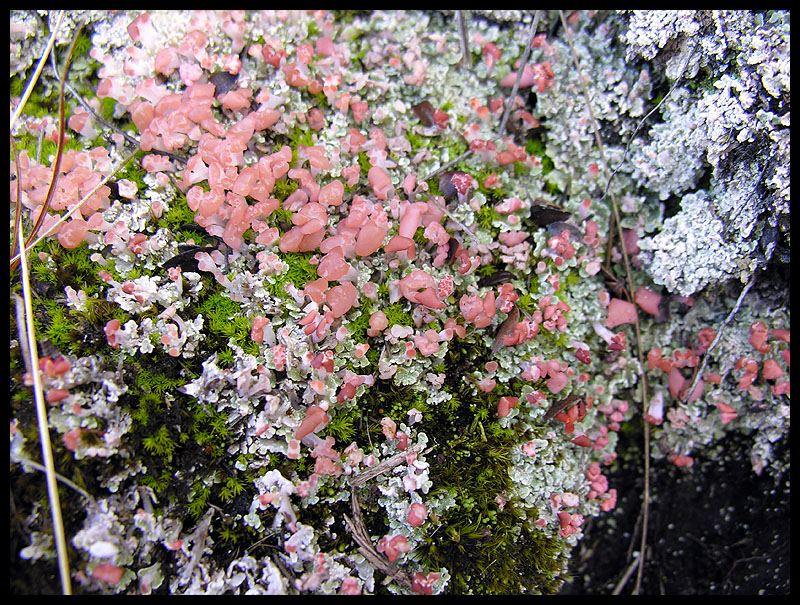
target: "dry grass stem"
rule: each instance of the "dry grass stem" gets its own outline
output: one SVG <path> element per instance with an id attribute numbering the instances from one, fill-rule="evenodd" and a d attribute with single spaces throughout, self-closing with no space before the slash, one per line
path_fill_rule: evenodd
<path id="1" fill-rule="evenodd" d="M 47 487 L 52 517 L 54 540 L 56 547 L 63 594 L 71 594 L 71 582 L 65 537 L 51 444 L 45 399 L 39 369 L 39 361 L 33 315 L 27 256 L 23 253 L 20 257 L 20 261 L 25 318 L 27 345 L 29 356 L 28 365 L 31 369 L 38 424 L 38 428 L 45 470 Z M 20 249 L 24 249 L 24 236 L 20 225 L 17 233 Z"/>

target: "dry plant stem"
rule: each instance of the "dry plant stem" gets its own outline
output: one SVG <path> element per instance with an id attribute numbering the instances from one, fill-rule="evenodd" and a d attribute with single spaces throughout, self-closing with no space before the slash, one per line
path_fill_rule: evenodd
<path id="1" fill-rule="evenodd" d="M 96 503 L 93 497 L 87 492 L 79 486 L 59 473 L 55 473 L 56 479 L 75 491 L 85 498 L 90 505 L 94 508 L 96 507 Z M 20 464 L 29 466 L 46 474 L 47 470 L 46 467 L 32 460 L 26 459 L 19 459 Z"/>
<path id="2" fill-rule="evenodd" d="M 55 64 L 55 55 L 51 53 L 51 67 L 60 84 L 68 91 L 83 108 L 94 117 L 94 119 L 105 127 L 118 133 L 130 143 L 138 147 L 140 143 L 137 138 L 120 129 L 113 124 L 106 121 L 98 114 L 92 106 L 87 103 L 83 97 L 62 78 L 59 75 L 58 70 Z"/>
<path id="3" fill-rule="evenodd" d="M 694 52 L 695 45 L 689 53 L 680 71 L 678 76 L 670 89 L 657 105 L 640 120 L 630 137 L 624 151 L 620 161 L 608 178 L 604 192 L 598 203 L 602 203 L 609 194 L 610 186 L 613 179 L 624 163 L 631 145 L 637 133 L 651 115 L 656 112 L 672 93 L 680 82 L 691 58 Z M 613 244 L 613 238 L 609 237 L 607 245 L 606 264 L 608 269 L 611 262 L 611 251 Z M 612 216 L 612 220 L 611 231 L 615 228 L 614 220 Z"/>
<path id="4" fill-rule="evenodd" d="M 75 44 L 82 28 L 81 25 L 76 31 L 66 57 L 59 84 L 59 134 L 57 152 L 53 167 L 53 176 L 48 191 L 47 196 L 43 204 L 42 211 L 27 238 L 28 243 L 34 238 L 44 220 L 46 212 L 51 204 L 55 191 L 66 138 L 65 127 L 66 121 L 65 90 L 64 88 L 74 50 Z"/>
<path id="5" fill-rule="evenodd" d="M 12 233 L 16 234 L 19 229 L 22 215 L 21 194 L 21 169 L 19 161 L 19 155 L 17 151 L 15 138 L 11 134 L 10 136 L 11 150 L 14 156 L 14 160 L 16 179 L 16 196 L 14 225 Z M 15 236 L 10 239 L 12 240 L 10 252 L 10 256 L 13 256 L 16 250 L 16 246 L 17 240 Z"/>
<path id="6" fill-rule="evenodd" d="M 466 234 L 474 241 L 478 244 L 480 244 L 480 240 L 474 234 L 470 229 L 459 220 L 442 204 L 438 202 L 435 198 L 435 196 L 431 196 L 428 201 L 433 203 L 455 224 Z"/>
<path id="7" fill-rule="evenodd" d="M 10 127 L 12 130 L 30 96 L 41 72 L 54 45 L 57 33 L 62 23 L 65 11 L 61 9 L 55 27 L 51 33 L 46 46 L 40 58 L 36 68 L 30 79 L 20 100 L 10 119 Z"/>
<path id="8" fill-rule="evenodd" d="M 101 125 L 117 133 L 125 139 L 129 143 L 137 147 L 141 144 L 138 138 L 122 130 L 112 123 L 108 122 L 94 110 L 77 91 L 65 82 L 64 85 L 66 91 L 70 93 L 81 106 Z M 187 158 L 165 151 L 151 150 L 151 153 L 164 156 L 183 164 L 187 163 Z"/>
<path id="9" fill-rule="evenodd" d="M 624 163 L 631 145 L 635 137 L 639 130 L 649 118 L 652 114 L 656 112 L 672 93 L 680 82 L 696 47 L 696 43 L 689 52 L 678 76 L 669 91 L 662 98 L 657 105 L 644 116 L 639 122 L 630 137 L 624 151 L 621 159 L 617 166 L 611 173 L 608 179 L 603 195 L 598 202 L 602 202 L 608 195 L 612 179 L 620 169 Z"/>
<path id="10" fill-rule="evenodd" d="M 27 345 L 30 358 L 29 365 L 32 369 L 31 375 L 33 383 L 38 423 L 39 436 L 42 449 L 42 458 L 45 466 L 47 487 L 52 517 L 54 540 L 56 547 L 63 594 L 71 594 L 71 583 L 64 530 L 51 445 L 45 400 L 39 370 L 39 362 L 33 317 L 31 294 L 26 254 L 22 254 L 20 260 L 25 316 Z M 20 249 L 24 249 L 23 233 L 21 227 L 17 231 Z"/>
<path id="11" fill-rule="evenodd" d="M 650 441 L 649 424 L 644 421 L 643 426 L 644 468 L 643 513 L 642 533 L 638 563 L 637 579 L 633 594 L 639 594 L 645 559 L 649 504 L 649 461 Z M 582 91 L 592 123 L 598 150 L 600 154 L 606 176 L 609 182 L 612 174 L 605 154 L 598 124 L 591 105 L 591 100 L 583 73 L 580 67 L 578 57 L 573 43 L 572 34 L 564 16 L 563 11 L 559 10 L 560 19 L 566 33 L 571 52 L 581 85 Z M 636 341 L 642 392 L 642 404 L 646 406 L 648 399 L 647 381 L 644 371 L 644 357 L 641 344 L 641 336 L 638 318 L 635 323 Z M 618 242 L 624 242 L 618 207 L 615 194 L 609 190 L 609 194 L 617 234 Z M 620 245 L 625 268 L 629 292 L 635 291 L 628 255 L 624 245 Z"/>
<path id="12" fill-rule="evenodd" d="M 427 181 L 444 172 L 457 164 L 468 157 L 474 153 L 469 149 L 463 153 L 452 160 L 441 166 L 421 179 L 423 181 Z"/>
<path id="13" fill-rule="evenodd" d="M 503 117 L 494 140 L 501 140 L 516 95 L 524 68 L 530 54 L 531 45 L 538 26 L 540 11 L 536 10 L 529 32 L 529 33 L 516 79 L 510 95 L 506 102 Z M 473 153 L 471 149 L 468 150 L 452 160 L 448 162 L 424 177 L 421 181 L 427 181 L 454 166 L 471 155 Z M 434 202 L 451 220 L 465 231 L 473 240 L 479 243 L 477 237 L 456 219 L 452 215 L 449 211 L 440 204 L 431 198 Z M 466 46 L 465 34 L 465 28 L 461 35 Z M 462 19 L 462 11 L 458 11 L 459 19 Z M 463 51 L 466 55 L 467 51 L 465 47 Z"/>
<path id="14" fill-rule="evenodd" d="M 189 538 L 194 541 L 192 549 L 190 560 L 186 568 L 181 574 L 185 578 L 189 578 L 192 572 L 199 562 L 205 550 L 205 543 L 214 513 L 214 508 L 209 508 L 202 518 L 197 524 L 195 530 Z"/>
<path id="15" fill-rule="evenodd" d="M 634 561 L 627 567 L 623 576 L 612 591 L 612 595 L 619 595 L 624 588 L 633 572 L 636 568 L 638 564 L 638 558 Z"/>
<path id="16" fill-rule="evenodd" d="M 412 584 L 410 578 L 396 564 L 391 562 L 376 551 L 362 518 L 357 492 L 357 488 L 353 486 L 351 490 L 351 510 L 353 518 L 343 515 L 346 526 L 359 548 L 359 552 L 367 559 L 372 566 L 385 574 L 386 578 L 383 583 L 387 584 L 393 580 L 410 589 Z"/>
<path id="17" fill-rule="evenodd" d="M 351 481 L 352 487 L 361 487 L 373 478 L 394 468 L 405 461 L 408 454 L 422 452 L 424 446 L 417 444 L 404 451 L 398 453 L 376 465 L 355 476 Z M 429 449 L 422 453 L 425 454 L 431 450 Z"/>
<path id="18" fill-rule="evenodd" d="M 717 345 L 721 338 L 723 332 L 726 327 L 731 321 L 740 308 L 745 297 L 755 282 L 755 274 L 753 274 L 748 282 L 741 291 L 733 308 L 720 326 L 714 339 L 703 356 L 703 360 L 691 384 L 685 393 L 682 402 L 687 404 L 690 394 L 694 391 L 706 368 L 709 358 L 709 354 Z"/>
<path id="19" fill-rule="evenodd" d="M 93 188 L 76 204 L 46 231 L 35 240 L 26 245 L 24 249 L 26 253 L 36 246 L 39 243 L 52 234 L 54 229 L 65 222 L 66 220 L 79 211 L 82 205 L 91 198 L 94 193 L 107 182 L 121 169 L 131 160 L 138 150 L 134 149 L 125 156 L 121 162 L 117 164 L 109 174 L 105 177 Z M 12 273 L 15 267 L 15 263 L 19 261 L 20 255 L 18 254 L 11 259 Z"/>
<path id="20" fill-rule="evenodd" d="M 422 451 L 424 446 L 420 444 L 415 444 L 403 452 L 399 452 L 375 466 L 359 474 L 351 480 L 351 503 L 352 519 L 344 515 L 344 522 L 363 556 L 377 569 L 383 572 L 387 577 L 385 583 L 395 580 L 410 589 L 411 581 L 407 574 L 399 569 L 397 565 L 389 561 L 375 550 L 371 539 L 362 519 L 357 493 L 357 489 L 365 484 L 374 477 L 389 471 L 405 461 L 410 452 L 427 454 L 432 448 Z"/>
<path id="21" fill-rule="evenodd" d="M 511 112 L 511 108 L 516 97 L 523 72 L 529 57 L 532 43 L 536 33 L 540 16 L 540 11 L 536 10 L 534 14 L 534 18 L 531 25 L 526 43 L 511 93 L 506 103 L 503 116 L 498 131 L 498 137 L 502 137 L 504 131 Z"/>
<path id="22" fill-rule="evenodd" d="M 50 183 L 45 201 L 43 202 L 42 209 L 38 218 L 26 240 L 26 244 L 31 242 L 35 237 L 45 218 L 55 192 L 65 141 L 65 111 L 64 86 L 69 69 L 76 42 L 83 26 L 79 26 L 76 31 L 66 57 L 61 77 L 59 89 L 59 132 L 57 152 L 53 165 L 53 175 Z M 12 260 L 11 265 L 11 273 L 15 272 L 17 267 L 17 262 Z"/>
<path id="23" fill-rule="evenodd" d="M 504 112 L 498 131 L 493 141 L 501 139 L 518 89 L 524 67 L 527 62 L 530 52 L 532 42 L 538 26 L 539 16 L 538 9 L 535 13 L 531 26 L 518 73 L 510 96 L 506 101 Z M 420 180 L 427 181 L 450 168 L 471 155 L 473 151 L 468 149 L 468 150 L 424 177 Z"/>
<path id="24" fill-rule="evenodd" d="M 28 345 L 27 334 L 25 326 L 25 305 L 23 299 L 15 293 L 14 295 L 17 326 L 19 346 L 22 353 L 24 363 L 28 374 L 32 375 L 32 369 L 30 365 L 30 356 L 28 350 Z"/>
<path id="25" fill-rule="evenodd" d="M 472 67 L 471 57 L 469 53 L 466 23 L 463 10 L 458 10 L 456 13 L 461 45 L 462 55 L 461 64 L 462 68 L 468 69 Z"/>
<path id="26" fill-rule="evenodd" d="M 78 102 L 96 121 L 105 127 L 118 133 L 130 143 L 137 146 L 140 144 L 137 138 L 118 128 L 118 127 L 102 118 L 83 98 L 78 92 L 67 83 L 64 83 L 65 88 Z M 181 158 L 177 158 L 182 160 L 185 164 L 185 159 Z"/>

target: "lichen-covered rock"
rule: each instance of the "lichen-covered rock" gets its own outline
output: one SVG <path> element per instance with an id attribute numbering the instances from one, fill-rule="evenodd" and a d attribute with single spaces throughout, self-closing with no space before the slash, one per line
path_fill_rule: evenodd
<path id="1" fill-rule="evenodd" d="M 619 497 L 610 478 L 622 432 L 635 417 L 652 424 L 653 458 L 690 470 L 693 455 L 735 430 L 753 435 L 753 469 L 785 472 L 771 445 L 789 434 L 789 313 L 759 285 L 738 301 L 739 283 L 786 261 L 789 237 L 789 13 L 733 11 L 538 12 L 539 34 L 529 38 L 533 14 L 519 11 L 165 11 L 93 13 L 78 44 L 70 84 L 102 118 L 91 127 L 72 119 L 57 197 L 43 223 L 49 230 L 66 208 L 82 202 L 80 225 L 48 238 L 29 256 L 35 325 L 43 357 L 39 368 L 60 463 L 83 486 L 66 494 L 77 578 L 87 591 L 232 594 L 549 593 L 558 591 L 588 519 L 611 512 Z M 28 226 L 44 209 L 58 140 L 56 82 L 45 70 L 29 105 L 12 126 L 18 152 L 11 164 L 10 190 Z M 15 502 L 30 527 L 47 525 L 26 458 L 36 459 L 30 369 L 18 338 L 13 339 L 11 448 Z M 17 102 L 45 29 L 27 13 L 12 12 L 12 104 Z M 21 556 L 33 559 L 50 555 L 49 541 L 33 534 Z M 518 72 L 524 79 L 515 99 L 506 98 Z M 110 182 L 95 198 L 90 190 L 106 177 Z M 68 10 L 68 32 L 83 16 Z"/>

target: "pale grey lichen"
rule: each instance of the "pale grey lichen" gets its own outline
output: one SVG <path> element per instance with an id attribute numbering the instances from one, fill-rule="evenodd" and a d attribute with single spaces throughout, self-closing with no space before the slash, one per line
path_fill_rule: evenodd
<path id="1" fill-rule="evenodd" d="M 773 12 L 768 18 L 746 11 L 635 11 L 630 17 L 627 30 L 621 37 L 628 45 L 628 58 L 638 55 L 652 60 L 662 50 L 672 67 L 682 61 L 687 69 L 677 73 L 666 71 L 668 78 L 700 78 L 700 66 L 706 75 L 694 94 L 685 86 L 675 89 L 661 110 L 662 122 L 652 126 L 647 133 L 649 143 L 633 146 L 630 155 L 634 178 L 642 185 L 658 193 L 661 199 L 690 192 L 704 175 L 706 164 L 712 172 L 712 211 L 710 216 L 697 207 L 698 196 L 706 196 L 699 190 L 683 198 L 682 211 L 643 246 L 654 251 L 653 263 L 645 267 L 657 283 L 667 285 L 668 289 L 686 294 L 735 275 L 745 278 L 757 266 L 750 262 L 765 219 L 773 227 L 788 211 L 788 161 L 789 40 L 788 15 Z M 727 224 L 723 238 L 720 223 L 714 221 L 717 206 L 736 208 L 719 216 Z M 667 41 L 678 40 L 689 53 L 670 53 Z M 709 246 L 699 251 L 695 242 L 708 238 Z M 733 221 L 748 228 L 731 230 L 726 222 Z M 686 233 L 695 238 L 691 241 L 673 241 Z M 685 264 L 684 253 L 700 252 Z M 765 182 L 775 195 L 768 195 L 763 188 Z M 677 276 L 682 270 L 686 279 Z"/>
<path id="2" fill-rule="evenodd" d="M 648 60 L 653 59 L 661 49 L 665 47 L 668 42 L 682 35 L 689 37 L 695 36 L 700 29 L 700 24 L 694 19 L 696 11 L 690 10 L 637 10 L 631 11 L 629 26 L 624 35 L 624 40 L 629 47 L 625 59 L 630 60 L 639 55 Z"/>
<path id="3" fill-rule="evenodd" d="M 20 557 L 24 559 L 33 561 L 44 560 L 54 560 L 56 556 L 52 535 L 49 533 L 35 531 L 30 533 L 30 544 L 20 550 Z"/>
<path id="4" fill-rule="evenodd" d="M 686 295 L 733 276 L 746 279 L 752 270 L 769 260 L 771 252 L 756 260 L 754 255 L 764 224 L 774 226 L 780 222 L 788 241 L 788 215 L 789 99 L 788 60 L 788 15 L 772 13 L 765 24 L 764 16 L 745 11 L 639 11 L 632 14 L 622 39 L 629 45 L 628 57 L 652 58 L 662 51 L 674 67 L 677 54 L 668 50 L 668 40 L 680 40 L 684 49 L 691 45 L 693 56 L 681 55 L 685 70 L 674 74 L 667 68 L 666 77 L 700 78 L 699 66 L 705 75 L 703 81 L 674 89 L 660 110 L 663 122 L 652 125 L 641 145 L 633 145 L 630 154 L 632 174 L 640 184 L 657 193 L 661 200 L 691 192 L 708 170 L 712 175 L 709 195 L 699 189 L 683 197 L 681 212 L 666 221 L 662 231 L 646 239 L 641 247 L 652 251 L 645 266 L 655 282 Z M 713 200 L 703 209 L 706 199 Z"/>
<path id="5" fill-rule="evenodd" d="M 630 151 L 628 160 L 633 168 L 632 176 L 641 185 L 657 193 L 662 200 L 693 188 L 706 169 L 703 156 L 707 143 L 704 131 L 698 128 L 700 121 L 697 115 L 698 109 L 696 101 L 687 88 L 682 87 L 675 90 L 665 102 L 662 111 L 664 122 L 653 125 L 648 134 L 650 140 L 646 142 L 640 138 L 635 139 Z"/>
<path id="6" fill-rule="evenodd" d="M 712 283 L 718 283 L 726 279 L 748 275 L 749 266 L 739 267 L 736 261 L 743 257 L 737 245 L 727 243 L 724 237 L 726 225 L 712 212 L 713 199 L 703 190 L 683 196 L 681 203 L 682 212 L 678 215 L 665 220 L 660 233 L 640 243 L 645 264 L 656 283 L 666 286 L 671 291 L 688 296 Z"/>
<path id="7" fill-rule="evenodd" d="M 583 84 L 566 41 L 556 40 L 543 49 L 532 52 L 531 62 L 549 61 L 555 75 L 551 86 L 542 94 L 538 94 L 534 116 L 547 122 L 547 152 L 557 168 L 545 178 L 579 201 L 585 195 L 596 196 L 599 184 L 596 171 L 603 168 L 602 157 L 595 145 L 594 126 L 585 101 Z M 593 115 L 600 125 L 614 123 L 615 138 L 604 142 L 605 156 L 612 168 L 622 160 L 625 146 L 624 142 L 632 133 L 644 111 L 642 99 L 650 96 L 652 78 L 647 69 L 638 68 L 621 57 L 607 52 L 614 36 L 614 30 L 611 24 L 603 22 L 590 34 L 583 30 L 575 32 L 573 42 L 579 57 L 582 72 L 596 74 L 592 81 L 590 97 Z M 627 175 L 618 173 L 611 185 L 613 190 L 621 193 L 627 186 Z M 604 219 L 603 211 L 598 208 L 595 216 Z"/>
<path id="8" fill-rule="evenodd" d="M 47 37 L 44 33 L 44 23 L 37 15 L 29 11 L 12 11 L 10 24 L 10 77 L 22 76 L 41 54 L 47 43 Z"/>

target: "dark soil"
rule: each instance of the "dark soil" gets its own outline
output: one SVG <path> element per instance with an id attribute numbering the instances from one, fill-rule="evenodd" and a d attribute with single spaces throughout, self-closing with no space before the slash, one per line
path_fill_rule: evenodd
<path id="1" fill-rule="evenodd" d="M 647 537 L 648 553 L 639 594 L 697 595 L 702 594 L 743 595 L 790 595 L 790 478 L 788 472 L 778 479 L 765 470 L 760 477 L 751 470 L 747 437 L 730 433 L 711 455 L 696 457 L 693 467 L 678 468 L 666 460 L 652 461 L 651 466 L 651 498 Z M 564 586 L 561 595 L 612 594 L 618 584 L 624 584 L 619 594 L 632 594 L 636 581 L 635 571 L 625 582 L 621 582 L 634 559 L 628 553 L 639 551 L 642 483 L 641 456 L 631 456 L 641 449 L 641 436 L 636 435 L 636 441 L 617 449 L 628 456 L 603 473 L 609 477 L 609 486 L 618 490 L 618 504 L 612 514 L 588 520 L 584 538 L 573 553 L 570 569 L 571 578 Z M 789 460 L 788 438 L 776 448 L 776 456 Z"/>

